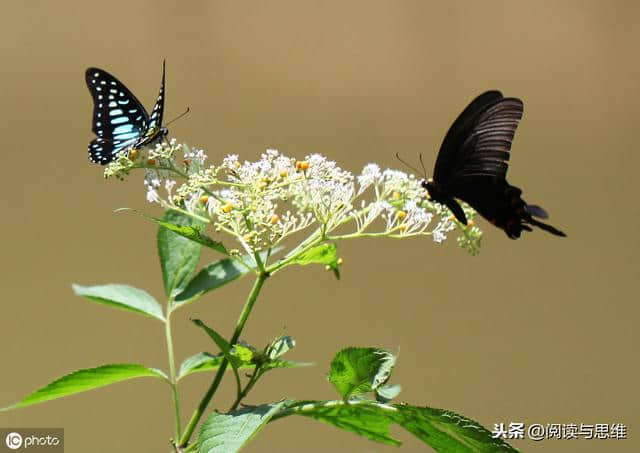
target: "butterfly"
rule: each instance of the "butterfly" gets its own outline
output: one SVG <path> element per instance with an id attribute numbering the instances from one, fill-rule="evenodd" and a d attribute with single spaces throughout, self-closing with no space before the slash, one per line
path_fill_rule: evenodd
<path id="1" fill-rule="evenodd" d="M 85 77 L 87 85 L 93 99 L 94 105 L 92 123 L 92 130 L 97 136 L 88 146 L 90 162 L 106 165 L 115 159 L 119 152 L 128 148 L 138 148 L 146 145 L 150 145 L 162 140 L 168 134 L 168 129 L 162 126 L 162 121 L 164 106 L 165 74 L 165 65 L 163 61 L 163 71 L 160 91 L 150 116 L 141 103 L 125 85 L 112 75 L 102 69 L 91 67 L 86 70 Z"/>
<path id="2" fill-rule="evenodd" d="M 523 115 L 523 102 L 516 98 L 506 98 L 498 91 L 487 91 L 474 99 L 461 113 L 447 132 L 438 154 L 435 165 L 432 179 L 422 181 L 422 185 L 428 192 L 431 199 L 448 207 L 460 223 L 467 224 L 467 218 L 456 198 L 465 201 L 486 219 L 499 228 L 503 229 L 509 238 L 515 239 L 520 237 L 522 230 L 532 231 L 532 225 L 558 236 L 567 236 L 563 232 L 536 219 L 548 219 L 548 213 L 539 206 L 528 204 L 521 198 L 522 190 L 509 184 L 506 179 L 511 147 L 517 126 Z"/>

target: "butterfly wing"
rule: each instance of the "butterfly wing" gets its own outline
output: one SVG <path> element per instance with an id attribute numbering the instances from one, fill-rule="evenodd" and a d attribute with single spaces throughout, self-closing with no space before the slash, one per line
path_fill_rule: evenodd
<path id="1" fill-rule="evenodd" d="M 457 153 L 451 178 L 453 184 L 471 176 L 486 176 L 505 180 L 512 142 L 519 122 L 523 115 L 523 104 L 521 100 L 514 98 L 503 98 L 488 105 L 478 114 L 469 134 L 465 139 Z"/>
<path id="2" fill-rule="evenodd" d="M 142 134 L 148 129 L 149 117 L 146 111 L 138 99 L 117 79 L 106 71 L 96 68 L 88 68 L 85 77 L 88 88 L 93 98 L 94 106 L 92 124 L 92 130 L 98 137 L 89 144 L 89 155 L 92 162 L 104 165 L 112 161 L 119 151 L 136 143 Z"/>
<path id="3" fill-rule="evenodd" d="M 150 116 L 146 127 L 143 131 L 138 145 L 148 144 L 157 138 L 162 133 L 161 129 L 163 116 L 164 107 L 165 85 L 165 63 L 163 60 L 163 71 L 160 90 L 155 104 Z"/>
<path id="4" fill-rule="evenodd" d="M 503 98 L 502 94 L 498 91 L 487 91 L 474 99 L 463 111 L 457 118 L 449 129 L 440 148 L 435 165 L 433 175 L 433 179 L 440 184 L 444 184 L 451 179 L 454 173 L 456 165 L 459 160 L 459 153 L 463 145 L 473 130 L 479 116 L 488 106 L 495 103 Z"/>

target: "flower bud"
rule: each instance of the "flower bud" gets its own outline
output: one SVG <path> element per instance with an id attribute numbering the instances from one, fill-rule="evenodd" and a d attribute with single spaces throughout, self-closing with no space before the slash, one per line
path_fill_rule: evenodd
<path id="1" fill-rule="evenodd" d="M 273 214 L 270 219 L 270 223 L 272 224 L 276 224 L 280 219 L 280 218 L 277 214 Z"/>
<path id="2" fill-rule="evenodd" d="M 152 166 L 156 165 L 156 160 L 152 158 L 147 160 L 147 164 Z"/>
<path id="3" fill-rule="evenodd" d="M 128 156 L 129 160 L 134 161 L 139 157 L 139 151 L 136 149 L 131 149 L 128 154 Z"/>
<path id="4" fill-rule="evenodd" d="M 228 213 L 232 211 L 233 207 L 233 205 L 229 203 L 226 203 L 226 204 L 221 207 L 223 208 L 221 208 L 224 213 Z"/>
<path id="5" fill-rule="evenodd" d="M 406 216 L 408 214 L 404 211 L 401 210 L 397 211 L 396 215 L 399 220 L 403 220 Z"/>
<path id="6" fill-rule="evenodd" d="M 204 195 L 200 197 L 200 202 L 204 205 L 206 205 L 208 201 L 209 197 L 206 195 Z"/>
<path id="7" fill-rule="evenodd" d="M 296 169 L 298 170 L 305 171 L 309 168 L 310 164 L 309 161 L 296 161 L 295 166 Z"/>

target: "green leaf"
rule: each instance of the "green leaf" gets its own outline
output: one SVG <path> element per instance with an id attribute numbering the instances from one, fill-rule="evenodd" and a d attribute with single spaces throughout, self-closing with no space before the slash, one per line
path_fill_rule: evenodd
<path id="1" fill-rule="evenodd" d="M 167 297 L 172 298 L 184 290 L 195 270 L 199 260 L 201 251 L 201 244 L 189 239 L 183 234 L 178 234 L 175 228 L 188 228 L 195 229 L 204 225 L 176 211 L 165 211 L 164 223 L 174 225 L 172 227 L 162 224 L 158 230 L 157 237 L 157 244 L 163 276 L 163 281 Z"/>
<path id="2" fill-rule="evenodd" d="M 238 392 L 238 394 L 241 390 L 241 386 L 240 377 L 238 373 L 238 367 L 242 364 L 231 354 L 231 345 L 219 334 L 214 330 L 205 325 L 202 321 L 198 319 L 192 320 L 195 324 L 203 329 L 220 349 L 222 353 L 232 367 Z"/>
<path id="3" fill-rule="evenodd" d="M 330 381 L 345 400 L 354 394 L 360 394 L 374 391 L 388 380 L 396 359 L 394 355 L 381 349 L 376 348 L 350 347 L 342 350 L 334 357 L 328 377 Z"/>
<path id="4" fill-rule="evenodd" d="M 32 393 L 17 403 L 7 407 L 0 409 L 0 412 L 23 407 L 94 389 L 125 380 L 141 377 L 152 377 L 161 378 L 167 380 L 166 375 L 159 370 L 149 368 L 136 364 L 109 364 L 93 368 L 77 370 L 58 379 Z"/>
<path id="5" fill-rule="evenodd" d="M 276 403 L 245 408 L 225 414 L 213 412 L 203 424 L 198 439 L 198 452 L 203 453 L 228 453 L 237 452 L 247 444 L 284 405 L 285 401 Z"/>
<path id="6" fill-rule="evenodd" d="M 198 319 L 192 319 L 192 322 L 203 329 L 210 337 L 229 361 L 233 358 L 230 353 L 231 349 L 231 346 L 221 335 L 211 328 L 207 326 L 204 322 Z"/>
<path id="7" fill-rule="evenodd" d="M 305 362 L 291 361 L 276 359 L 278 360 L 273 360 L 266 363 L 262 365 L 262 369 L 266 371 L 267 370 L 279 368 L 295 368 L 313 366 L 316 364 L 312 362 Z"/>
<path id="8" fill-rule="evenodd" d="M 161 306 L 151 295 L 144 291 L 131 286 L 118 284 L 112 284 L 84 287 L 73 283 L 72 288 L 75 294 L 86 298 L 90 300 L 121 309 L 131 311 L 145 315 L 164 321 L 164 317 Z"/>
<path id="9" fill-rule="evenodd" d="M 394 421 L 429 445 L 437 451 L 490 453 L 499 452 L 516 452 L 519 451 L 500 439 L 493 438 L 492 433 L 477 422 L 451 411 L 426 407 L 419 407 L 407 405 L 393 405 L 398 411 L 394 416 Z"/>
<path id="10" fill-rule="evenodd" d="M 222 243 L 214 240 L 202 232 L 202 228 L 196 226 L 173 223 L 147 215 L 137 210 L 129 208 L 120 208 L 114 212 L 132 211 L 147 219 L 152 221 L 181 236 L 226 255 L 229 255 L 229 253 Z M 178 211 L 170 211 L 174 213 Z"/>
<path id="11" fill-rule="evenodd" d="M 237 367 L 244 364 L 249 364 L 253 362 L 254 356 L 256 352 L 255 348 L 245 344 L 239 342 L 233 346 L 230 353 L 236 361 L 236 365 Z"/>
<path id="12" fill-rule="evenodd" d="M 338 280 L 340 277 L 339 266 L 338 262 L 337 249 L 336 245 L 332 243 L 325 243 L 314 247 L 304 252 L 295 260 L 293 262 L 300 265 L 319 264 L 323 264 L 329 267 L 334 273 L 334 274 Z"/>
<path id="13" fill-rule="evenodd" d="M 223 356 L 215 356 L 206 352 L 200 352 L 185 359 L 180 366 L 177 378 L 178 380 L 186 376 L 197 372 L 213 370 L 219 367 L 223 360 Z"/>
<path id="14" fill-rule="evenodd" d="M 239 259 L 245 264 L 239 263 L 236 259 L 228 258 L 219 260 L 204 267 L 188 284 L 181 293 L 175 297 L 176 305 L 181 305 L 185 303 L 193 301 L 209 291 L 216 289 L 243 276 L 253 269 L 255 263 L 252 257 L 246 255 Z M 260 254 L 263 260 L 267 257 L 267 251 Z"/>
<path id="15" fill-rule="evenodd" d="M 401 445 L 401 441 L 391 436 L 389 428 L 393 421 L 388 412 L 394 409 L 384 409 L 382 404 L 371 402 L 352 402 L 347 404 L 343 401 L 328 401 L 324 402 L 312 401 L 311 402 L 301 403 L 294 409 L 293 413 L 314 419 L 360 435 L 381 443 L 397 446 Z"/>
<path id="16" fill-rule="evenodd" d="M 439 452 L 468 453 L 482 453 L 515 452 L 519 451 L 500 439 L 494 439 L 491 433 L 475 421 L 446 410 L 400 404 L 389 405 L 372 401 L 358 400 L 349 402 L 339 401 L 315 401 L 289 402 L 286 408 L 277 415 L 276 419 L 293 414 L 309 417 L 382 443 L 393 445 L 401 445 L 400 441 L 390 436 L 389 429 L 394 422 L 402 427 Z"/>
<path id="17" fill-rule="evenodd" d="M 180 367 L 177 379 L 181 379 L 191 374 L 201 372 L 210 371 L 218 369 L 223 360 L 224 355 L 214 355 L 204 352 L 200 352 L 184 360 Z M 274 360 L 274 361 L 264 364 L 262 368 L 264 370 L 279 368 L 293 368 L 310 366 L 315 365 L 312 363 L 280 360 Z M 238 366 L 238 370 L 250 370 L 255 368 L 256 363 L 243 363 Z"/>
<path id="18" fill-rule="evenodd" d="M 220 242 L 212 239 L 204 233 L 202 231 L 202 226 L 198 227 L 194 226 L 184 225 L 166 222 L 159 219 L 151 218 L 153 220 L 161 226 L 185 238 L 197 243 L 205 246 L 228 256 L 229 253 L 225 246 Z"/>

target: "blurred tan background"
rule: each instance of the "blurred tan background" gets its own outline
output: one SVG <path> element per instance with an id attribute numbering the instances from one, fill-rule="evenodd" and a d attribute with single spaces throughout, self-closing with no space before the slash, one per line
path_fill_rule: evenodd
<path id="1" fill-rule="evenodd" d="M 438 247 L 428 239 L 346 242 L 339 248 L 345 263 L 341 282 L 319 268 L 291 268 L 268 282 L 243 338 L 260 346 L 286 327 L 299 343 L 290 358 L 318 362 L 316 367 L 271 373 L 246 401 L 255 405 L 285 397 L 327 399 L 336 397 L 325 376 L 331 357 L 344 345 L 373 345 L 401 351 L 393 382 L 403 384 L 402 401 L 452 409 L 491 427 L 495 423 L 626 423 L 628 440 L 512 442 L 527 451 L 631 452 L 639 450 L 638 279 L 638 125 L 640 121 L 639 2 L 450 2 L 394 1 L 165 2 L 131 1 L 6 2 L 0 17 L 0 107 L 2 227 L 0 346 L 3 365 L 0 406 L 4 406 L 70 370 L 111 362 L 133 362 L 167 369 L 162 327 L 152 320 L 92 304 L 72 295 L 70 284 L 128 283 L 162 296 L 161 277 L 155 251 L 155 229 L 137 216 L 112 214 L 117 207 L 136 207 L 158 215 L 159 209 L 145 202 L 141 173 L 123 182 L 102 180 L 102 168 L 87 161 L 92 103 L 83 79 L 86 66 L 102 66 L 125 82 L 150 110 L 157 94 L 163 57 L 167 59 L 167 120 L 191 106 L 191 115 L 171 125 L 171 136 L 204 148 L 214 162 L 229 152 L 253 160 L 268 146 L 299 157 L 311 152 L 323 153 L 356 173 L 369 161 L 397 168 L 396 151 L 414 161 L 422 151 L 430 168 L 447 128 L 465 105 L 479 92 L 496 88 L 525 101 L 525 116 L 516 135 L 508 180 L 523 188 L 526 201 L 542 204 L 551 214 L 550 222 L 568 233 L 566 240 L 536 231 L 514 242 L 481 219 L 485 235 L 481 256 L 469 257 L 450 240 Z M 169 389 L 160 381 L 139 379 L 80 395 L 0 415 L 0 427 L 65 427 L 67 452 L 166 451 L 173 426 Z M 384 452 L 396 450 L 307 419 L 291 418 L 269 425 L 246 451 L 331 451 Z M 248 278 L 213 294 L 173 317 L 178 361 L 197 351 L 212 350 L 209 340 L 187 320 L 199 316 L 228 335 L 251 283 Z M 199 374 L 183 381 L 183 419 L 188 417 L 212 376 Z M 409 434 L 396 429 L 405 452 L 427 449 Z M 226 380 L 224 397 L 210 406 L 225 410 L 233 384 Z"/>

